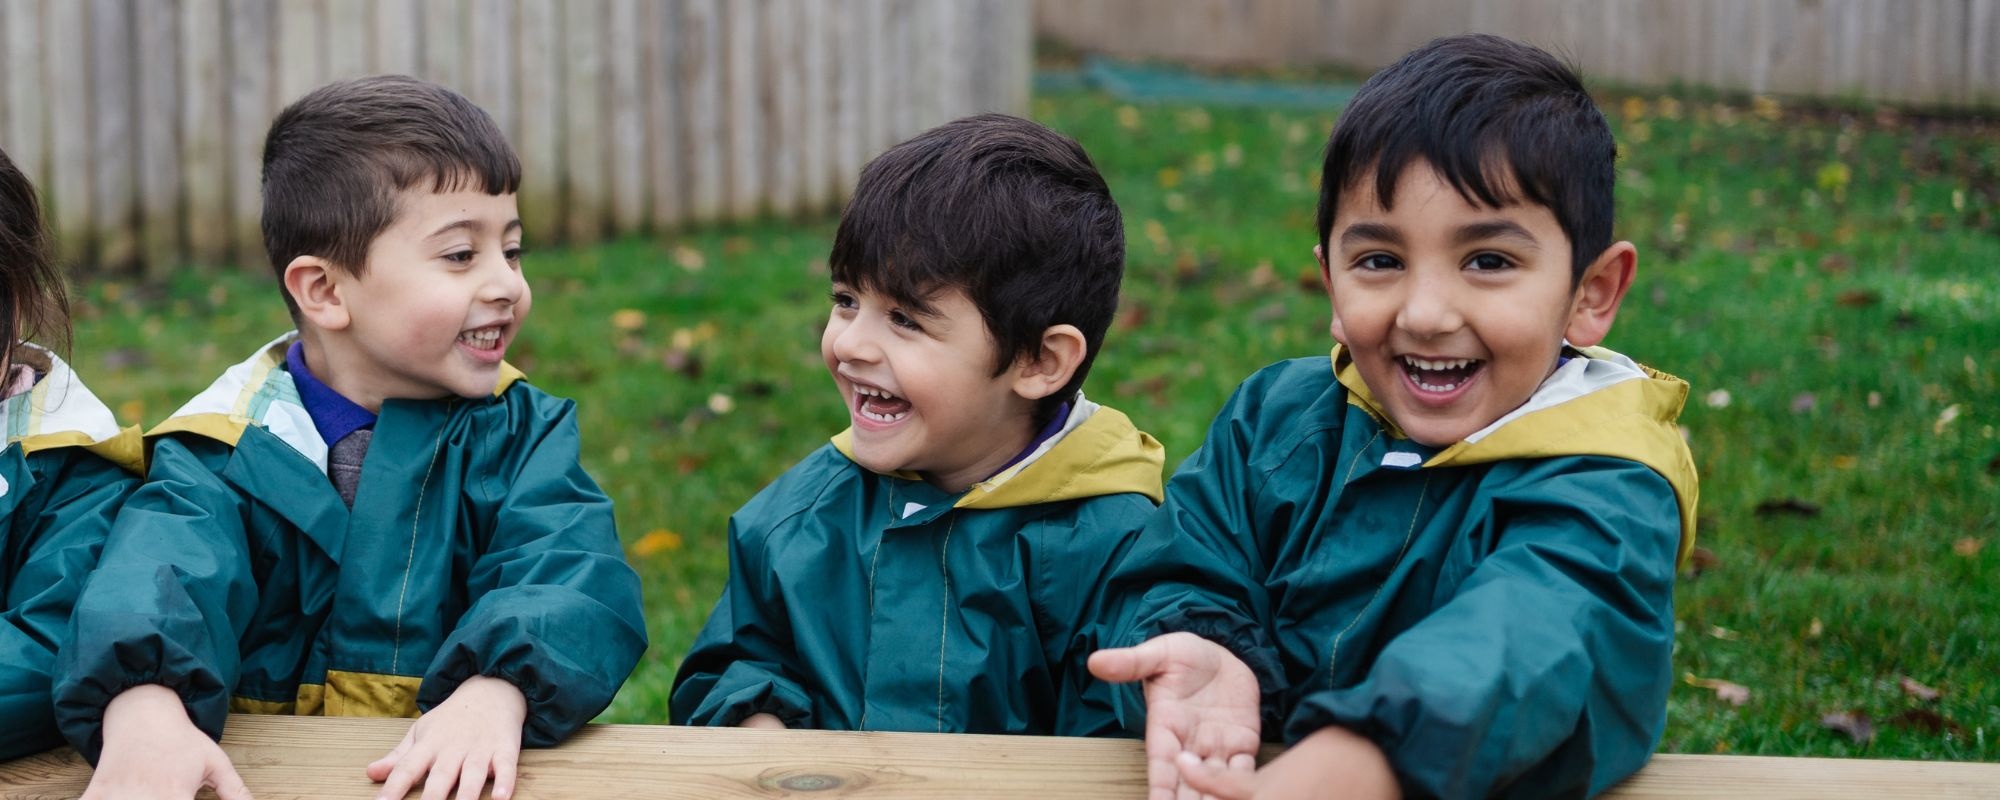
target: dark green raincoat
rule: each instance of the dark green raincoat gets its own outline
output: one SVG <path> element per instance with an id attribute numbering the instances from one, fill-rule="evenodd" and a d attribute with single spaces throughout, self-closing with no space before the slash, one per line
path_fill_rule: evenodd
<path id="1" fill-rule="evenodd" d="M 6 448 L 0 451 L 0 721 L 0 761 L 61 745 L 51 702 L 51 672 L 58 648 L 66 638 L 73 604 L 98 556 L 117 510 L 138 484 L 141 448 L 137 428 L 120 428 L 108 408 L 88 391 L 63 362 L 32 344 L 15 349 L 13 362 L 34 366 L 41 376 L 32 389 L 0 403 L 0 430 L 6 431 Z"/>
<path id="2" fill-rule="evenodd" d="M 148 434 L 153 447 L 148 479 L 123 509 L 76 611 L 72 646 L 62 652 L 55 695 L 62 732 L 89 758 L 97 757 L 103 709 L 112 697 L 135 684 L 160 683 L 178 691 L 198 726 L 219 737 L 227 712 L 410 717 L 440 702 L 474 674 L 505 678 L 522 690 L 529 704 L 523 743 L 542 747 L 561 741 L 608 704 L 646 646 L 636 577 L 621 555 L 609 500 L 579 465 L 574 404 L 533 389 L 509 366 L 491 398 L 387 401 L 382 405 L 351 512 L 326 476 L 326 451 L 283 365 L 289 334 L 261 350 Z"/>
<path id="3" fill-rule="evenodd" d="M 1083 663 L 1100 641 L 1092 610 L 1109 567 L 1155 508 L 1161 488 L 1162 447 L 1116 410 L 1081 401 L 1060 438 L 1038 456 L 958 495 L 947 495 L 912 475 L 877 475 L 844 456 L 846 434 L 812 454 L 754 497 L 730 522 L 730 574 L 724 593 L 678 673 L 670 709 L 675 723 L 727 726 L 760 712 L 772 713 L 794 728 L 1085 735 L 1119 732 L 1107 688 L 1090 678 Z"/>
<path id="4" fill-rule="evenodd" d="M 1161 512 L 1123 564 L 1112 594 L 1126 600 L 1118 629 L 1123 645 L 1173 630 L 1193 631 L 1231 647 L 1259 672 L 1266 691 L 1266 732 L 1292 742 L 1329 725 L 1354 729 L 1383 747 L 1409 796 L 1577 796 L 1599 792 L 1643 766 L 1663 729 L 1673 635 L 1672 592 L 1677 556 L 1692 547 L 1696 483 L 1692 462 L 1675 425 L 1687 384 L 1601 349 L 1575 352 L 1523 408 L 1457 445 L 1437 450 L 1409 441 L 1381 412 L 1338 347 L 1332 357 L 1282 362 L 1247 379 L 1213 423 L 1204 446 L 1172 477 Z M 1137 724 L 1144 711 L 1136 689 L 1124 688 L 1117 697 L 1129 724 Z"/>

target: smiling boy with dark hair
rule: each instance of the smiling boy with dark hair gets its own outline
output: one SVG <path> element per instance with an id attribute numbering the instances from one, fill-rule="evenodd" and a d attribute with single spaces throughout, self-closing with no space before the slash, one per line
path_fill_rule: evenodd
<path id="1" fill-rule="evenodd" d="M 1246 380 L 1215 420 L 1205 444 L 1172 478 L 1161 512 L 1123 564 L 1111 593 L 1123 599 L 1117 643 L 1139 646 L 1097 654 L 1090 666 L 1106 679 L 1143 682 L 1154 797 L 1169 797 L 1182 786 L 1218 796 L 1576 796 L 1599 792 L 1643 766 L 1663 728 L 1673 634 L 1672 592 L 1676 560 L 1693 546 L 1695 467 L 1674 423 L 1688 386 L 1600 347 L 1636 272 L 1636 248 L 1611 236 L 1616 147 L 1608 128 L 1575 74 L 1541 50 L 1496 37 L 1470 34 L 1433 41 L 1372 77 L 1341 116 L 1326 150 L 1315 250 L 1332 307 L 1332 355 L 1277 363 Z M 1280 727 L 1290 751 L 1253 772 L 1256 740 Z"/>
<path id="2" fill-rule="evenodd" d="M 878 730 L 1089 735 L 1117 731 L 1106 687 L 1090 678 L 1083 661 L 1097 645 L 1094 601 L 1104 573 L 1156 505 L 1161 485 L 1162 448 L 1118 412 L 1085 399 L 1079 390 L 1116 309 L 1124 253 L 1121 217 L 1102 178 L 1077 143 L 1027 120 L 985 114 L 952 122 L 891 148 L 868 165 L 838 227 L 832 252 L 831 314 L 819 345 L 853 425 L 763 490 L 731 519 L 729 583 L 676 678 L 671 714 L 675 723 Z"/>

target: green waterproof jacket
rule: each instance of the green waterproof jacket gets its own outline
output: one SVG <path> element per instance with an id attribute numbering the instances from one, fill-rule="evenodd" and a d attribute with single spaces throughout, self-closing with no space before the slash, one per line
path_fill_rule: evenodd
<path id="1" fill-rule="evenodd" d="M 1120 732 L 1107 688 L 1091 679 L 1083 663 L 1100 641 L 1093 608 L 1108 570 L 1157 506 L 1164 449 L 1116 410 L 1079 400 L 1063 431 L 1024 462 L 958 495 L 947 495 L 911 474 L 876 475 L 848 459 L 845 432 L 760 492 L 729 521 L 730 573 L 724 592 L 677 675 L 670 711 L 675 723 L 726 726 L 765 711 L 795 728 L 1084 735 Z"/>
<path id="2" fill-rule="evenodd" d="M 0 429 L 6 432 L 6 447 L 0 451 L 0 714 L 0 761 L 55 747 L 61 743 L 51 703 L 51 673 L 58 648 L 66 638 L 73 604 L 99 554 L 118 508 L 138 484 L 142 451 L 137 428 L 119 428 L 110 410 L 89 391 L 62 360 L 34 345 L 20 344 L 13 350 L 13 363 L 35 367 L 39 377 L 32 389 L 0 402 Z"/>
<path id="3" fill-rule="evenodd" d="M 1411 442 L 1384 416 L 1340 348 L 1331 357 L 1286 361 L 1251 376 L 1222 410 L 1202 447 L 1171 479 L 1161 512 L 1120 568 L 1111 594 L 1120 599 L 1119 644 L 1174 630 L 1193 631 L 1231 647 L 1259 672 L 1266 698 L 1266 733 L 1294 741 L 1329 725 L 1353 729 L 1382 746 L 1409 796 L 1574 796 L 1598 793 L 1644 765 L 1663 730 L 1673 634 L 1672 593 L 1677 557 L 1692 548 L 1697 479 L 1675 422 L 1687 384 L 1602 349 L 1575 351 L 1523 407 L 1463 441 L 1440 450 Z M 1125 688 L 1117 698 L 1129 725 L 1144 712 L 1136 690 Z"/>
<path id="4" fill-rule="evenodd" d="M 560 741 L 606 706 L 645 648 L 637 578 L 622 557 L 609 500 L 580 466 L 574 404 L 531 388 L 508 366 L 491 398 L 386 401 L 381 408 L 350 511 L 325 473 L 327 452 L 283 364 L 289 333 L 237 366 L 152 432 L 149 477 L 119 514 L 100 563 L 77 605 L 70 645 L 60 655 L 55 697 L 62 732 L 87 758 L 97 758 L 103 710 L 112 697 L 135 684 L 158 683 L 178 691 L 198 727 L 219 738 L 227 712 L 408 717 L 436 705 L 474 674 L 504 678 L 521 689 L 528 703 L 524 743 L 543 747 Z"/>

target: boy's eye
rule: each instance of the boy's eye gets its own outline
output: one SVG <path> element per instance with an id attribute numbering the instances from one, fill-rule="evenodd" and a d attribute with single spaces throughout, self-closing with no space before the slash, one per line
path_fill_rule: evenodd
<path id="1" fill-rule="evenodd" d="M 1495 271 L 1510 268 L 1513 264 L 1507 257 L 1494 253 L 1481 253 L 1474 256 L 1468 261 L 1467 266 L 1475 271 Z"/>
<path id="2" fill-rule="evenodd" d="M 463 264 L 472 262 L 475 256 L 474 252 L 470 250 L 449 252 L 443 256 L 446 259 L 454 262 Z"/>
<path id="3" fill-rule="evenodd" d="M 922 331 L 921 326 L 910 316 L 899 310 L 889 312 L 889 319 L 892 325 L 914 331 Z"/>
<path id="4" fill-rule="evenodd" d="M 1363 270 L 1391 270 L 1400 269 L 1401 263 L 1392 256 L 1380 253 L 1375 253 L 1364 256 L 1356 262 L 1356 267 Z"/>
<path id="5" fill-rule="evenodd" d="M 856 307 L 856 303 L 852 295 L 846 292 L 840 291 L 834 291 L 829 294 L 829 299 L 836 308 L 851 309 Z"/>
<path id="6" fill-rule="evenodd" d="M 503 251 L 505 258 L 509 263 L 518 265 L 526 251 L 524 247 L 516 246 Z"/>

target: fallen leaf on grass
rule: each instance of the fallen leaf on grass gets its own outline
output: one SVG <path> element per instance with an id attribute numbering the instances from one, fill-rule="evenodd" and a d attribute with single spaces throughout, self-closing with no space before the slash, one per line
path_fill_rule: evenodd
<path id="1" fill-rule="evenodd" d="M 1957 555 L 1969 558 L 1978 554 L 1984 546 L 1984 539 L 1972 537 L 1962 537 L 1954 542 L 1953 550 Z"/>
<path id="2" fill-rule="evenodd" d="M 614 328 L 620 331 L 631 332 L 637 331 L 644 327 L 647 318 L 644 312 L 636 309 L 626 308 L 617 310 L 611 315 L 610 320 Z"/>
<path id="3" fill-rule="evenodd" d="M 729 414 L 734 408 L 735 404 L 733 398 L 723 393 L 713 393 L 708 399 L 706 405 L 708 410 L 719 416 Z"/>
<path id="4" fill-rule="evenodd" d="M 631 548 L 632 554 L 636 557 L 642 558 L 666 551 L 679 550 L 683 543 L 682 537 L 673 531 L 662 529 L 656 529 L 641 537 Z"/>
<path id="5" fill-rule="evenodd" d="M 1719 389 L 1707 393 L 1705 397 L 1705 403 L 1708 407 L 1715 408 L 1727 408 L 1731 403 L 1732 397 L 1729 391 L 1725 389 Z"/>
<path id="6" fill-rule="evenodd" d="M 1816 396 L 1811 392 L 1797 394 L 1792 400 L 1790 406 L 1791 413 L 1802 414 L 1812 411 L 1816 406 Z"/>
<path id="7" fill-rule="evenodd" d="M 697 379 L 703 374 L 703 362 L 699 357 L 687 349 L 676 347 L 667 351 L 662 358 L 662 365 L 667 369 L 692 379 Z"/>
<path id="8" fill-rule="evenodd" d="M 1751 690 L 1745 686 L 1721 679 L 1700 678 L 1687 672 L 1683 677 L 1684 684 L 1712 690 L 1718 699 L 1736 707 L 1740 707 L 1750 702 Z"/>
<path id="9" fill-rule="evenodd" d="M 1946 427 L 1958 418 L 1961 412 L 1961 405 L 1953 404 L 1944 409 L 1940 414 L 1933 426 L 1934 435 L 1941 435 Z"/>
<path id="10" fill-rule="evenodd" d="M 1930 709 L 1908 709 L 1885 721 L 1885 725 L 1917 731 L 1933 735 L 1951 734 L 1962 737 L 1966 734 L 1965 728 L 1958 723 Z"/>
<path id="11" fill-rule="evenodd" d="M 1697 546 L 1690 554 L 1688 567 L 1691 575 L 1697 577 L 1711 569 L 1721 565 L 1721 559 L 1712 550 Z"/>
<path id="12" fill-rule="evenodd" d="M 1899 686 L 1906 695 L 1927 702 L 1936 701 L 1941 695 L 1940 691 L 1916 681 L 1908 677 L 1902 677 L 1899 681 Z"/>
<path id="13" fill-rule="evenodd" d="M 686 245 L 675 247 L 671 254 L 675 263 L 684 270 L 690 272 L 697 272 L 705 268 L 705 257 L 702 252 Z"/>
<path id="14" fill-rule="evenodd" d="M 1815 639 L 1819 638 L 1824 634 L 1825 626 L 1822 620 L 1817 617 L 1813 617 L 1810 622 L 1806 632 L 1807 639 Z"/>
<path id="15" fill-rule="evenodd" d="M 1856 308 L 1871 306 L 1880 302 L 1881 298 L 1880 294 L 1876 291 L 1855 289 L 1840 292 L 1836 297 L 1837 304 L 1843 307 Z"/>
<path id="16" fill-rule="evenodd" d="M 1844 253 L 1833 252 L 1825 254 L 1820 260 L 1818 266 L 1822 272 L 1830 274 L 1839 274 L 1847 272 L 1852 265 L 1852 259 Z"/>
<path id="17" fill-rule="evenodd" d="M 1708 633 L 1710 637 L 1726 641 L 1733 641 L 1741 637 L 1739 633 L 1721 626 L 1710 626 Z"/>
<path id="18" fill-rule="evenodd" d="M 1302 268 L 1298 273 L 1296 279 L 1296 285 L 1299 290 L 1309 294 L 1318 294 L 1324 291 L 1325 285 L 1319 271 L 1314 268 Z"/>
<path id="19" fill-rule="evenodd" d="M 1754 512 L 1758 517 L 1768 517 L 1778 515 L 1783 515 L 1803 517 L 1815 517 L 1819 515 L 1821 509 L 1817 505 L 1795 498 L 1783 498 L 1763 501 L 1757 505 Z"/>
<path id="20" fill-rule="evenodd" d="M 1871 740 L 1874 734 L 1874 728 L 1866 714 L 1858 710 L 1825 714 L 1820 721 L 1823 727 L 1845 735 L 1857 743 L 1866 743 Z"/>

